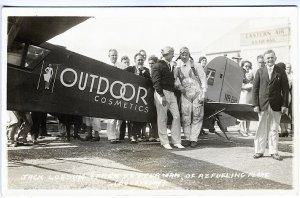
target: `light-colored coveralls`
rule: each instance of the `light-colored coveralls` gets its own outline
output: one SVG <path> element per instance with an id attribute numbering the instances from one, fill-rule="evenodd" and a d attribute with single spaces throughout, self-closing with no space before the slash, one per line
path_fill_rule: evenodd
<path id="1" fill-rule="evenodd" d="M 207 82 L 205 72 L 203 68 L 200 64 L 194 63 L 190 58 L 185 64 L 180 60 L 178 61 L 176 69 L 174 74 L 176 79 L 175 84 L 176 87 L 181 89 L 182 94 L 181 99 L 181 108 L 183 129 L 185 136 L 187 140 L 197 142 L 203 122 L 204 110 L 204 105 L 203 101 L 207 87 Z M 198 74 L 199 78 L 195 75 L 191 67 L 194 66 Z M 201 81 L 201 86 L 199 85 Z"/>

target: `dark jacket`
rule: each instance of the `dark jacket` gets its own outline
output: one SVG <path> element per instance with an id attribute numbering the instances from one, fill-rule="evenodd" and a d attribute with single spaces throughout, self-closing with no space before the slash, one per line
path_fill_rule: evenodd
<path id="1" fill-rule="evenodd" d="M 143 68 L 140 73 L 139 71 L 138 73 L 140 74 L 138 75 L 148 79 L 151 79 L 150 72 L 148 68 L 144 67 Z M 135 73 L 137 69 L 136 66 L 130 66 L 126 68 L 123 70 L 133 73 Z"/>
<path id="2" fill-rule="evenodd" d="M 163 97 L 164 96 L 163 91 L 163 89 L 166 90 L 173 92 L 174 90 L 174 83 L 175 81 L 173 73 L 172 73 L 167 64 L 164 60 L 160 60 L 155 64 L 153 66 L 151 72 L 152 80 L 154 89 L 158 92 L 157 93 Z"/>
<path id="3" fill-rule="evenodd" d="M 284 106 L 284 107 L 288 107 L 288 99 L 289 89 L 287 76 L 284 70 L 275 65 L 272 73 L 271 80 L 269 80 L 268 72 L 267 68 L 268 66 L 263 67 L 257 70 L 253 84 L 253 106 L 258 106 L 260 107 L 260 111 L 266 111 L 268 107 L 269 103 L 273 111 L 281 111 L 281 107 Z"/>

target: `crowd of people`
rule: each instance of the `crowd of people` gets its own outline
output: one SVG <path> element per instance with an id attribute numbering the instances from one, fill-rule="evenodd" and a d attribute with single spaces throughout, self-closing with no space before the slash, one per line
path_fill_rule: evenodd
<path id="1" fill-rule="evenodd" d="M 131 143 L 137 143 L 141 141 L 159 142 L 166 149 L 172 149 L 172 146 L 181 149 L 188 147 L 194 148 L 198 146 L 198 139 L 199 135 L 207 134 L 202 129 L 204 110 L 204 100 L 208 89 L 205 68 L 207 62 L 207 58 L 202 56 L 197 60 L 192 59 L 189 49 L 186 47 L 181 47 L 179 55 L 174 62 L 174 48 L 167 46 L 162 49 L 160 58 L 154 55 L 147 58 L 146 50 L 141 50 L 134 55 L 133 60 L 134 64 L 130 64 L 130 58 L 127 56 L 122 56 L 119 63 L 118 58 L 118 51 L 115 49 L 110 49 L 108 55 L 110 60 L 109 64 L 120 69 L 124 70 L 151 80 L 155 89 L 154 96 L 155 110 L 157 114 L 156 118 L 148 123 L 127 120 L 107 119 L 107 136 L 110 143 L 115 144 L 125 139 L 126 130 L 128 133 L 128 138 Z M 291 65 L 282 63 L 275 64 L 276 60 L 276 56 L 274 50 L 268 50 L 262 55 L 257 56 L 257 69 L 253 70 L 251 61 L 245 60 L 241 61 L 240 65 L 243 70 L 243 80 L 242 89 L 240 97 L 240 103 L 248 104 L 252 104 L 259 117 L 258 128 L 254 139 L 255 151 L 254 159 L 262 157 L 268 140 L 269 146 L 269 152 L 274 159 L 281 160 L 281 158 L 278 154 L 278 136 L 286 136 L 292 133 L 292 125 L 280 124 L 280 119 L 282 114 L 288 114 L 292 120 L 292 78 Z M 7 131 L 8 145 L 12 146 L 16 146 L 21 142 L 25 143 L 28 132 L 31 132 L 34 145 L 36 143 L 39 129 L 41 123 L 40 119 L 41 115 L 15 111 L 8 111 Z M 100 141 L 101 122 L 103 118 L 83 117 L 82 120 L 86 127 L 87 135 L 83 140 L 88 141 Z M 246 120 L 240 120 L 240 132 L 242 136 L 248 136 L 250 132 L 250 121 Z M 170 134 L 168 134 L 168 114 L 172 115 L 172 121 L 170 129 Z M 185 137 L 185 144 L 182 144 L 181 126 Z M 48 135 L 45 129 L 45 122 L 41 135 Z M 149 135 L 146 135 L 146 128 L 150 128 Z M 32 122 L 37 119 L 38 125 Z M 148 62 L 149 68 L 144 65 Z M 79 139 L 77 132 L 75 136 Z M 237 59 L 238 64 L 241 59 Z"/>

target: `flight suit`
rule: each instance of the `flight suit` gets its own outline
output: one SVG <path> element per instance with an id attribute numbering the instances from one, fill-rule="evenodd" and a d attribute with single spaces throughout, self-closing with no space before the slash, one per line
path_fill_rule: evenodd
<path id="1" fill-rule="evenodd" d="M 191 68 L 191 64 L 195 64 L 189 60 L 187 63 L 179 62 L 175 74 L 178 78 L 177 79 L 182 87 L 181 108 L 183 129 L 185 136 L 187 140 L 197 142 L 200 131 L 203 123 L 204 109 L 204 104 L 202 95 L 205 94 L 207 87 L 205 74 L 203 69 L 200 65 L 196 68 L 198 72 L 199 80 Z M 200 87 L 199 78 L 201 83 Z"/>

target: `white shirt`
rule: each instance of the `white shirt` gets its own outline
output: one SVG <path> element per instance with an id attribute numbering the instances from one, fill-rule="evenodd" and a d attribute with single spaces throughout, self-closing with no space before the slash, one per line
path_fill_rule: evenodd
<path id="1" fill-rule="evenodd" d="M 113 66 L 123 70 L 123 69 L 127 68 L 127 65 L 121 62 L 116 61 L 116 62 L 114 65 L 112 62 L 108 61 L 106 63 Z"/>
<path id="2" fill-rule="evenodd" d="M 268 73 L 269 77 L 269 81 L 270 80 L 273 72 L 274 66 L 273 64 L 273 66 L 269 67 L 271 66 L 267 66 Z"/>
<path id="3" fill-rule="evenodd" d="M 113 65 L 116 67 L 123 70 L 123 69 L 127 68 L 127 65 L 121 62 L 118 62 L 118 61 Z"/>

